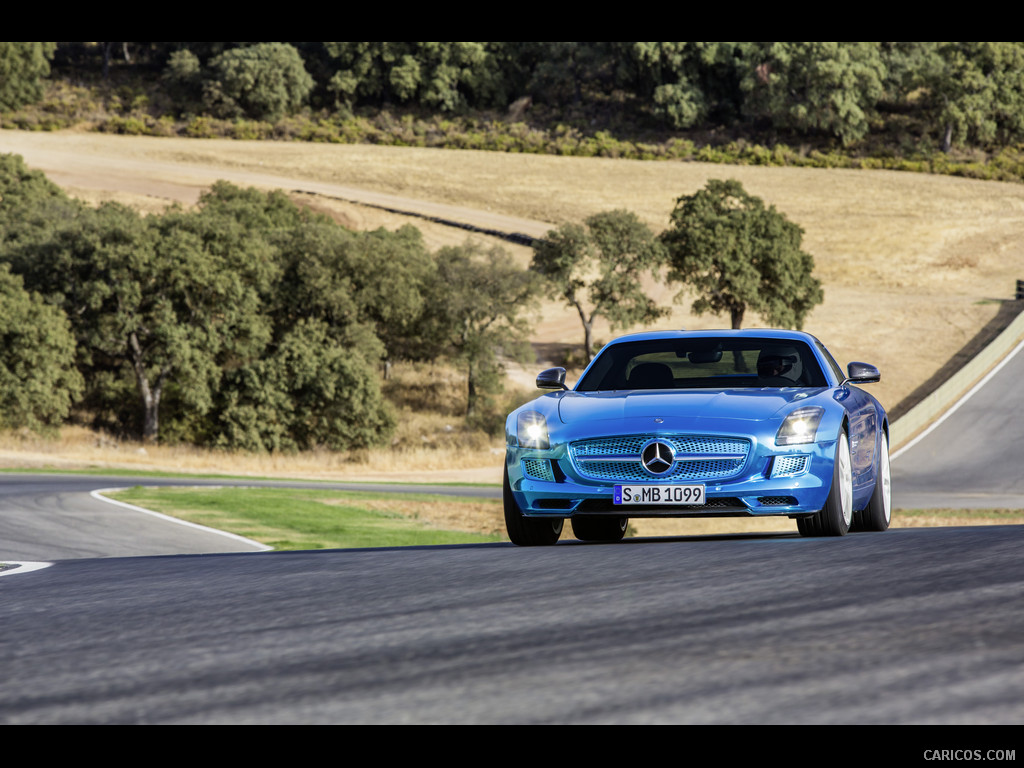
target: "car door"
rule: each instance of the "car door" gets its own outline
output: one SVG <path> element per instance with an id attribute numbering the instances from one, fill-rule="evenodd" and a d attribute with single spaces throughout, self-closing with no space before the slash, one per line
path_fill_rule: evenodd
<path id="1" fill-rule="evenodd" d="M 873 483 L 876 443 L 876 436 L 878 428 L 877 413 L 871 398 L 863 391 L 846 383 L 841 387 L 839 396 L 848 413 L 849 423 L 849 437 L 853 478 L 854 487 Z"/>

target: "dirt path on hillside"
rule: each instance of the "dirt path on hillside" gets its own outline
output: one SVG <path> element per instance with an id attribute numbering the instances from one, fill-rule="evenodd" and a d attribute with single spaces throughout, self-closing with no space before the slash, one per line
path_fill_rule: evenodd
<path id="1" fill-rule="evenodd" d="M 62 140 L 53 140 L 58 134 L 29 134 L 0 130 L 0 152 L 20 154 L 31 168 L 42 171 L 52 180 L 76 196 L 97 200 L 120 200 L 147 211 L 161 210 L 169 204 L 195 205 L 202 193 L 218 180 L 225 180 L 240 186 L 320 196 L 336 201 L 354 203 L 379 211 L 381 215 L 363 215 L 369 219 L 388 220 L 387 213 L 406 215 L 485 234 L 521 235 L 523 240 L 542 236 L 551 228 L 551 224 L 488 211 L 421 200 L 301 177 L 290 177 L 217 165 L 158 160 L 143 153 L 122 153 L 116 145 L 88 134 L 65 134 Z M 157 144 L 165 140 L 155 138 L 149 140 Z"/>

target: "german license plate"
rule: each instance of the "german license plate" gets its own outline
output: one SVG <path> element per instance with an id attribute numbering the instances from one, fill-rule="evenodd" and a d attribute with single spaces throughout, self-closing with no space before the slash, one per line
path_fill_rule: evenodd
<path id="1" fill-rule="evenodd" d="M 656 504 L 679 505 L 701 505 L 705 503 L 705 487 L 701 485 L 615 485 L 613 500 L 615 505 L 635 505 Z"/>

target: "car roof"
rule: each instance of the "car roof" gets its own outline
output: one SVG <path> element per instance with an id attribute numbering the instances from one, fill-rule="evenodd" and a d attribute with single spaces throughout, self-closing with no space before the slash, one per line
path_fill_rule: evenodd
<path id="1" fill-rule="evenodd" d="M 608 345 L 624 342 L 646 340 L 667 339 L 726 338 L 760 338 L 803 341 L 812 344 L 818 340 L 813 336 L 804 332 L 785 329 L 768 329 L 749 328 L 739 329 L 679 330 L 671 330 L 640 332 L 621 336 L 611 340 Z"/>

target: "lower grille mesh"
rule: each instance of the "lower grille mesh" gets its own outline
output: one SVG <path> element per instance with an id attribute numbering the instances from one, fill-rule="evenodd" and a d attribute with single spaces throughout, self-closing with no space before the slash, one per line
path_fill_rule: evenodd
<path id="1" fill-rule="evenodd" d="M 551 467 L 551 461 L 544 459 L 524 459 L 522 463 L 524 475 L 540 480 L 550 482 L 554 482 L 554 474 Z"/>
<path id="2" fill-rule="evenodd" d="M 706 511 L 711 512 L 738 511 L 746 512 L 748 509 L 739 498 L 733 497 L 708 498 L 705 505 L 644 505 L 630 506 L 615 505 L 611 500 L 595 499 L 584 500 L 577 509 L 577 513 L 592 513 L 616 511 L 624 515 L 642 516 L 644 512 L 662 511 L 675 513 L 680 516 L 695 514 Z"/>

